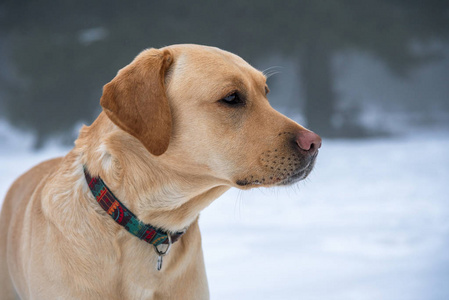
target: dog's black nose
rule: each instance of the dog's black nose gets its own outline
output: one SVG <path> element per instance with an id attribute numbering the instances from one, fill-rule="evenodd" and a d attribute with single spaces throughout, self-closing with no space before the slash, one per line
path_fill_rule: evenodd
<path id="1" fill-rule="evenodd" d="M 311 131 L 307 130 L 303 130 L 299 132 L 298 132 L 296 136 L 296 143 L 302 151 L 306 151 L 308 153 L 312 154 L 316 153 L 321 146 L 322 141 L 320 136 Z"/>

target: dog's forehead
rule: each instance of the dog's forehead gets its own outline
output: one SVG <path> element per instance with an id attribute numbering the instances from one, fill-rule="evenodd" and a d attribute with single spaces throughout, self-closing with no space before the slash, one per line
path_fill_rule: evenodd
<path id="1" fill-rule="evenodd" d="M 228 81 L 239 81 L 245 84 L 249 85 L 253 84 L 264 87 L 266 83 L 266 78 L 263 73 L 253 67 L 242 58 L 232 53 L 213 47 L 186 44 L 184 45 L 176 45 L 168 47 L 174 56 L 174 76 L 188 84 L 195 84 L 190 81 L 201 81 L 204 85 L 208 82 L 216 82 L 220 81 L 224 84 Z"/>

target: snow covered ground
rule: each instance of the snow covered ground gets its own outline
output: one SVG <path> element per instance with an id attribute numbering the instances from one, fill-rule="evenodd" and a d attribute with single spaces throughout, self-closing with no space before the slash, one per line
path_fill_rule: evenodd
<path id="1" fill-rule="evenodd" d="M 427 135 L 422 134 L 400 138 L 361 140 L 324 140 L 315 170 L 305 182 L 293 187 L 247 191 L 232 190 L 218 199 L 202 213 L 200 221 L 207 271 L 212 299 L 252 299 L 351 300 L 449 300 L 449 133 Z M 51 147 L 36 153 L 29 150 L 31 137 L 19 133 L 10 136 L 11 129 L 0 123 L 0 194 L 1 203 L 8 187 L 17 176 L 40 161 L 65 153 L 67 149 Z"/>

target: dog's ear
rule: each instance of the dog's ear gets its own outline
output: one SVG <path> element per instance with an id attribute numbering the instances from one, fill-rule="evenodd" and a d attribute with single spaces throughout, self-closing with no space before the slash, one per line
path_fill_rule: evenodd
<path id="1" fill-rule="evenodd" d="M 104 86 L 100 103 L 108 117 L 119 127 L 123 130 L 129 133 L 141 141 L 148 151 L 154 155 L 158 156 L 164 153 L 168 147 L 171 133 L 172 119 L 169 105 L 165 90 L 165 75 L 173 60 L 169 50 L 148 49 L 139 54 L 129 65 L 120 70 L 115 78 L 110 82 Z"/>

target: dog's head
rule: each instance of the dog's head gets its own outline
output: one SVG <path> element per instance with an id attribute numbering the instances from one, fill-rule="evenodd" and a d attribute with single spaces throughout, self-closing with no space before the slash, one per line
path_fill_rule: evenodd
<path id="1" fill-rule="evenodd" d="M 205 174 L 220 184 L 245 188 L 261 186 L 286 185 L 305 178 L 312 170 L 321 142 L 320 137 L 274 110 L 270 105 L 267 98 L 269 90 L 263 73 L 255 69 L 238 56 L 216 48 L 194 45 L 175 45 L 159 49 L 148 49 L 139 54 L 131 64 L 122 69 L 114 79 L 104 87 L 101 104 L 108 117 L 119 127 L 139 140 L 151 154 L 168 168 L 173 168 L 188 175 Z"/>

